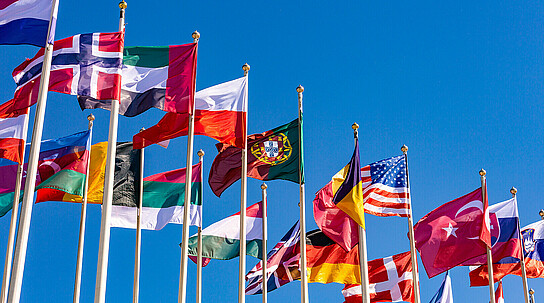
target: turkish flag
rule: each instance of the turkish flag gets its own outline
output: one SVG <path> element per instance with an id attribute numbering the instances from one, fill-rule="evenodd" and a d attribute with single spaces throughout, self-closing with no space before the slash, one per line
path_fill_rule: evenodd
<path id="1" fill-rule="evenodd" d="M 437 208 L 422 218 L 414 227 L 414 234 L 416 245 L 429 278 L 433 277 L 473 258 L 486 254 L 486 246 L 490 243 L 489 220 L 484 218 L 488 211 L 487 205 L 482 198 L 482 187 L 476 190 Z"/>

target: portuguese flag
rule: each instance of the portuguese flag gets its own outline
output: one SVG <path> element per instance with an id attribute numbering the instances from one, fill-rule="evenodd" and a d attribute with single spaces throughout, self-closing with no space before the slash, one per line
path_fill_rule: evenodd
<path id="1" fill-rule="evenodd" d="M 178 113 L 187 113 L 191 112 L 194 102 L 196 79 L 197 43 L 184 44 L 186 45 L 146 47 L 125 47 L 124 52 L 122 72 L 122 83 L 119 114 L 129 117 L 136 116 L 153 107 L 169 112 Z M 104 101 L 78 95 L 78 100 L 82 110 L 98 108 L 111 109 L 111 100 Z"/>
<path id="2" fill-rule="evenodd" d="M 248 177 L 263 180 L 275 180 L 280 179 L 299 183 L 299 172 L 303 170 L 303 164 L 302 157 L 299 153 L 299 143 L 302 147 L 302 138 L 299 138 L 299 123 L 297 118 L 289 123 L 260 134 L 256 134 L 248 136 L 248 151 L 247 155 L 248 163 Z M 242 149 L 226 144 L 218 143 L 216 146 L 219 152 L 213 162 L 208 181 L 213 192 L 219 197 L 223 192 L 227 188 L 241 178 L 242 154 Z M 302 182 L 304 182 L 304 176 L 302 173 Z"/>

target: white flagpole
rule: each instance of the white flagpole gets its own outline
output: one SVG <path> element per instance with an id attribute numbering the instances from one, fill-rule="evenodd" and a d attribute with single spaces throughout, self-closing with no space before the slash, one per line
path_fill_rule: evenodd
<path id="1" fill-rule="evenodd" d="M 263 255 L 262 264 L 262 273 L 263 277 L 262 288 L 262 302 L 267 303 L 267 186 L 264 182 L 261 186 L 262 192 L 262 251 L 262 257 Z"/>
<path id="2" fill-rule="evenodd" d="M 202 303 L 202 258 L 203 260 L 202 253 L 202 218 L 200 218 L 200 224 L 198 227 L 197 258 L 197 280 L 196 303 Z M 205 154 L 201 148 L 197 153 L 199 157 L 199 161 L 201 164 L 201 181 L 200 185 L 201 189 L 200 194 L 203 195 L 203 182 L 204 178 L 203 173 L 204 172 L 203 167 L 203 157 Z"/>
<path id="3" fill-rule="evenodd" d="M 192 111 L 189 116 L 187 152 L 186 170 L 184 211 L 182 231 L 181 255 L 178 299 L 178 303 L 185 303 L 186 299 L 187 270 L 188 254 L 189 224 L 189 206 L 191 202 L 191 192 L 192 170 L 193 149 L 194 133 L 194 117 L 195 107 L 193 103 L 192 107 Z M 194 43 L 198 43 L 200 36 L 199 32 L 195 31 L 192 35 Z"/>
<path id="4" fill-rule="evenodd" d="M 301 303 L 308 303 L 309 301 L 308 288 L 306 246 L 306 227 L 305 220 L 306 216 L 305 211 L 305 190 L 303 178 L 304 174 L 302 170 L 303 168 L 303 146 L 302 148 L 303 140 L 302 118 L 303 110 L 303 102 L 302 104 L 304 87 L 300 85 L 296 88 L 298 95 L 298 120 L 299 124 L 298 128 L 299 138 L 299 182 L 300 194 L 299 198 L 300 220 L 300 251 L 301 249 L 300 258 L 301 284 Z"/>
<path id="5" fill-rule="evenodd" d="M 78 246 L 76 266 L 76 271 L 74 288 L 73 303 L 79 303 L 80 298 L 81 280 L 82 274 L 83 254 L 86 223 L 87 204 L 88 192 L 89 176 L 91 156 L 91 150 L 89 150 L 89 156 L 87 160 L 86 176 L 84 186 L 80 222 L 79 237 Z M 89 129 L 92 130 L 93 122 L 95 118 L 93 114 L 89 114 L 87 118 L 89 122 Z M 91 136 L 88 140 L 92 140 Z"/>
<path id="6" fill-rule="evenodd" d="M 419 278 L 419 274 L 416 251 L 414 235 L 413 222 L 412 208 L 411 203 L 411 193 L 409 179 L 407 154 L 408 148 L 405 144 L 401 148 L 405 158 L 405 167 L 407 182 L 408 196 L 409 206 L 410 206 L 409 210 L 408 219 L 409 233 L 410 247 L 411 257 L 413 276 L 414 299 L 415 299 L 414 303 L 421 303 L 420 297 Z"/>
<path id="7" fill-rule="evenodd" d="M 362 295 L 362 303 L 370 303 L 369 285 L 368 268 L 368 261 L 366 241 L 366 230 L 359 225 L 358 227 L 359 241 L 358 248 L 360 263 L 359 262 L 360 270 L 361 281 Z M 357 141 L 358 139 L 358 130 L 359 126 L 356 122 L 351 126 L 354 131 L 354 140 Z"/>
<path id="8" fill-rule="evenodd" d="M 520 248 L 521 254 L 520 263 L 522 275 L 522 280 L 524 295 L 524 301 L 525 303 L 529 303 L 528 284 L 527 278 L 525 261 L 524 252 L 523 235 L 522 237 L 519 219 L 519 216 L 518 218 L 518 228 L 520 240 Z M 517 206 L 517 189 L 513 186 L 510 191 L 514 199 L 516 199 L 516 208 Z"/>
<path id="9" fill-rule="evenodd" d="M 19 164 L 17 172 L 12 211 L 8 240 L 3 276 L 0 303 L 6 303 L 7 301 L 12 263 L 13 253 L 15 241 L 15 237 L 19 207 L 19 202 L 24 169 L 23 164 Z M 27 135 L 30 109 L 25 116 L 23 124 L 23 133 L 24 139 L 21 157 L 21 161 L 24 162 L 24 156 L 26 148 Z"/>
<path id="10" fill-rule="evenodd" d="M 244 138 L 244 146 L 242 150 L 242 159 L 241 182 L 241 188 L 240 233 L 240 238 L 239 274 L 238 303 L 245 303 L 245 282 L 246 260 L 246 218 L 247 196 L 247 141 L 248 119 L 246 118 L 245 126 L 246 134 L 246 138 Z M 247 77 L 250 67 L 247 63 L 242 66 L 244 72 L 244 76 Z"/>
<path id="11" fill-rule="evenodd" d="M 110 233 L 110 227 L 113 193 L 113 189 L 116 149 L 117 145 L 117 135 L 119 108 L 119 100 L 114 100 L 111 104 L 108 141 L 107 156 L 105 171 L 104 192 L 103 197 L 100 236 L 96 279 L 94 303 L 104 303 L 105 300 L 109 251 Z M 127 7 L 127 3 L 123 0 L 119 4 L 120 11 L 119 28 L 119 32 L 124 32 L 125 24 L 125 11 Z M 119 90 L 122 88 L 119 86 Z"/>
<path id="12" fill-rule="evenodd" d="M 490 302 L 491 303 L 496 303 L 494 293 L 494 287 L 493 266 L 492 253 L 490 248 L 486 246 L 487 260 L 489 280 Z M 488 205 L 487 197 L 486 176 L 486 171 L 482 168 L 479 173 L 481 177 L 482 197 L 484 204 L 484 205 Z M 484 221 L 487 215 L 489 214 L 485 213 L 484 213 Z"/>
<path id="13" fill-rule="evenodd" d="M 53 0 L 48 32 L 47 43 L 45 47 L 39 90 L 30 149 L 27 175 L 23 197 L 20 218 L 11 276 L 9 289 L 8 302 L 13 303 L 18 303 L 20 299 L 23 275 L 27 249 L 29 232 L 32 213 L 35 186 L 42 135 L 47 98 L 53 50 L 53 37 L 50 37 L 53 19 L 58 9 L 58 0 Z"/>
<path id="14" fill-rule="evenodd" d="M 144 148 L 142 148 L 140 152 L 140 158 L 139 187 L 138 198 L 139 196 L 137 211 L 136 232 L 135 255 L 134 271 L 133 292 L 133 303 L 138 303 L 139 299 L 140 266 L 141 248 L 141 218 L 143 203 L 143 198 L 144 160 Z M 141 128 L 140 132 L 146 129 L 145 128 Z"/>

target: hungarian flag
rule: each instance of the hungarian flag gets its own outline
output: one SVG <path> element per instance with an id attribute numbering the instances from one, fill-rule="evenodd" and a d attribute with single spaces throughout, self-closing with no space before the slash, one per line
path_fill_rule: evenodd
<path id="1" fill-rule="evenodd" d="M 197 42 L 183 45 L 145 47 L 141 46 L 135 47 L 125 47 L 123 54 L 122 78 L 119 114 L 129 117 L 138 115 L 153 107 L 169 112 L 180 113 L 190 113 L 193 105 L 196 77 L 197 55 Z M 111 100 L 98 100 L 89 96 L 78 96 L 78 100 L 82 110 L 98 108 L 111 109 Z"/>
<path id="2" fill-rule="evenodd" d="M 57 11 L 53 11 L 53 16 L 51 16 L 52 4 L 53 0 L 2 0 L 0 3 L 0 44 L 5 45 L 14 45 L 27 44 L 42 47 L 48 42 L 53 42 L 47 40 L 49 29 L 51 30 L 50 39 L 53 40 L 56 25 Z M 52 23 L 49 28 L 50 18 L 52 18 Z"/>
<path id="3" fill-rule="evenodd" d="M 472 192 L 438 207 L 418 221 L 414 228 L 415 245 L 420 253 L 423 264 L 430 279 L 431 278 L 456 266 L 460 265 L 469 260 L 486 254 L 486 248 L 490 243 L 489 229 L 484 219 L 487 209 L 482 198 L 482 189 L 478 188 Z"/>
<path id="4" fill-rule="evenodd" d="M 23 153 L 26 136 L 25 130 L 26 132 L 25 122 L 28 118 L 28 110 L 26 108 L 20 112 L 15 112 L 9 115 L 0 116 L 0 157 L 17 163 L 22 164 L 23 160 Z M 2 104 L 0 108 L 4 107 L 7 104 Z"/>
<path id="5" fill-rule="evenodd" d="M 60 40 L 55 42 L 50 75 L 49 91 L 75 95 L 88 96 L 101 100 L 119 99 L 118 91 L 121 80 L 121 73 L 123 38 L 123 33 L 91 33 L 89 34 L 81 34 Z M 0 109 L 0 114 L 8 114 L 29 107 L 37 102 L 45 49 L 43 47 L 32 59 L 28 59 L 16 68 L 12 74 L 17 86 L 13 99 L 7 102 L 7 107 Z"/>
<path id="6" fill-rule="evenodd" d="M 246 76 L 202 90 L 196 93 L 195 100 L 194 131 L 195 135 L 202 135 L 210 137 L 226 144 L 236 146 L 242 148 L 244 145 L 244 139 L 247 135 L 246 126 L 246 121 L 248 101 L 248 77 Z M 156 125 L 137 134 L 133 138 L 135 148 L 142 148 L 156 143 L 186 135 L 188 134 L 189 114 L 183 114 L 167 113 Z"/>
<path id="7" fill-rule="evenodd" d="M 202 256 L 206 258 L 224 260 L 229 260 L 239 256 L 240 248 L 240 212 L 215 223 L 202 230 Z M 257 258 L 262 259 L 262 203 L 259 202 L 250 206 L 246 209 L 246 254 Z M 197 244 L 199 236 L 195 235 L 189 238 L 188 246 L 189 248 L 189 255 L 193 256 L 197 256 L 198 252 Z"/>
<path id="8" fill-rule="evenodd" d="M 412 272 L 412 268 L 410 252 L 403 253 L 388 257 L 374 260 L 368 262 L 369 272 L 370 303 L 379 302 L 414 302 Z M 347 284 L 342 291 L 345 298 L 345 303 L 358 303 L 362 302 L 362 289 L 360 284 Z"/>
<path id="9" fill-rule="evenodd" d="M 298 129 L 299 125 L 298 118 L 289 123 L 260 134 L 256 134 L 248 136 L 248 151 L 247 156 L 248 172 L 247 176 L 253 178 L 261 180 L 275 180 L 280 179 L 299 183 L 299 172 L 303 171 L 301 155 L 299 155 L 299 144 L 302 144 Z M 241 161 L 242 149 L 226 144 L 216 144 L 219 153 L 214 160 L 212 166 L 208 180 L 210 186 L 212 190 L 219 198 L 224 190 L 241 178 L 242 160 Z M 304 175 L 302 174 L 302 182 L 304 182 Z"/>

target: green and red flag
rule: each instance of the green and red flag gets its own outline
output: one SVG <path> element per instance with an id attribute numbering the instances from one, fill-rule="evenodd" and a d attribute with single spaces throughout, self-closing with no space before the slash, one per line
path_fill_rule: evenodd
<path id="1" fill-rule="evenodd" d="M 275 180 L 280 179 L 299 183 L 299 172 L 303 170 L 302 160 L 299 151 L 299 144 L 302 144 L 302 140 L 299 136 L 299 120 L 295 119 L 289 123 L 260 134 L 255 134 L 248 136 L 248 151 L 247 155 L 248 167 L 248 172 L 247 176 L 253 178 L 261 180 Z M 208 181 L 213 192 L 218 196 L 222 194 L 224 190 L 241 178 L 242 154 L 242 149 L 226 144 L 218 143 L 216 146 L 219 152 L 213 162 Z M 304 182 L 304 176 L 302 172 L 302 182 Z"/>

